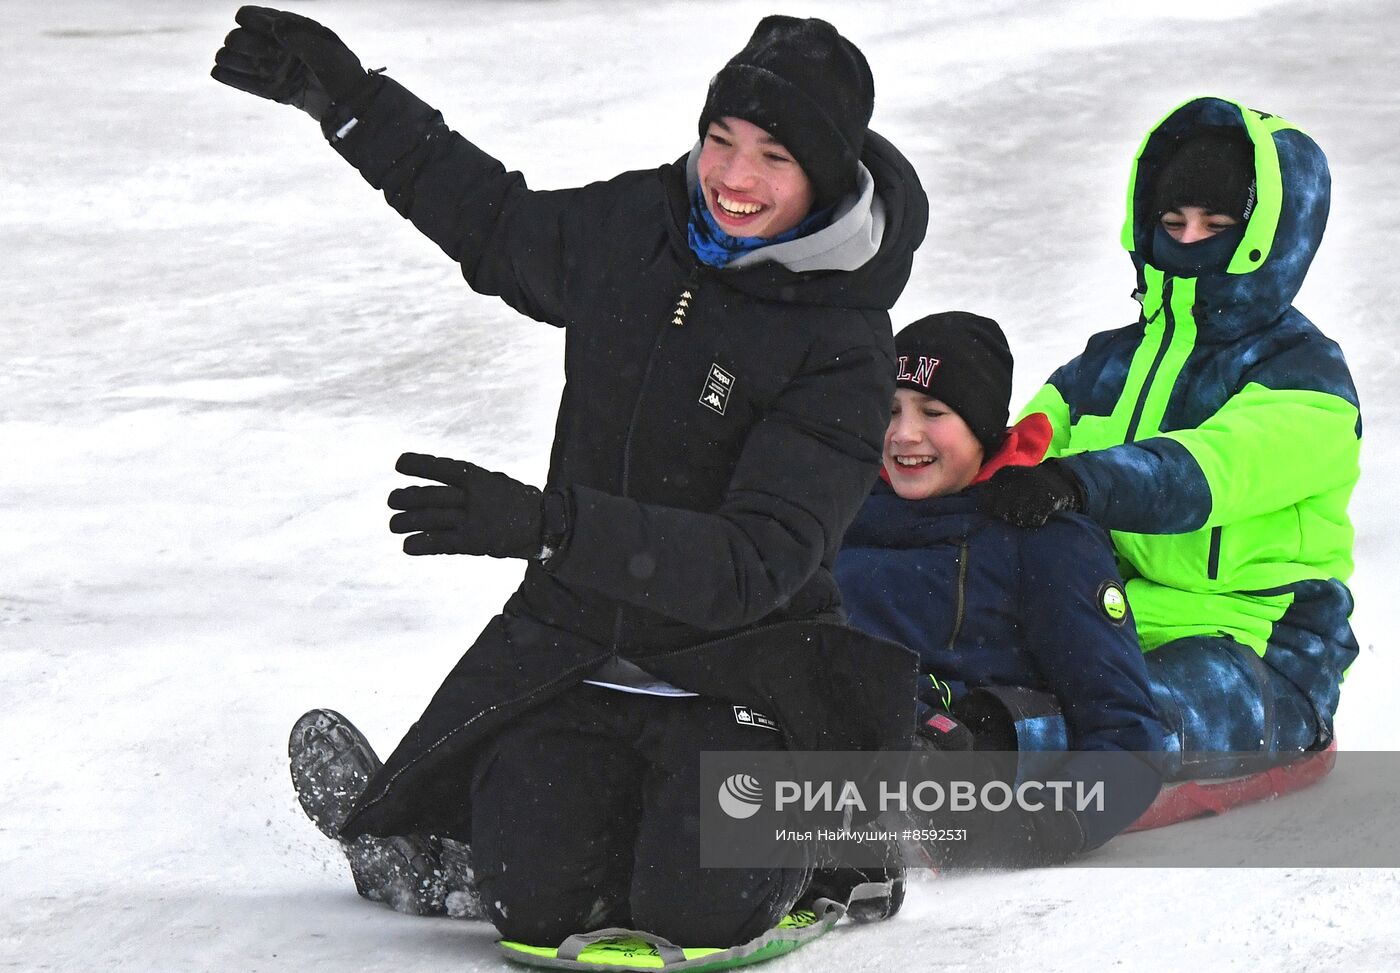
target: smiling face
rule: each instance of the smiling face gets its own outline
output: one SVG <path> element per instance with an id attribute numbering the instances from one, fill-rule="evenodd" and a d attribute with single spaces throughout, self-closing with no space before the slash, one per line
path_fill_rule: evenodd
<path id="1" fill-rule="evenodd" d="M 955 493 L 971 485 L 983 463 L 983 449 L 964 420 L 941 401 L 911 389 L 899 388 L 894 394 L 889 425 L 884 440 L 883 463 L 896 494 L 905 499 L 916 500 Z"/>
<path id="2" fill-rule="evenodd" d="M 1238 224 L 1239 220 L 1232 216 L 1215 212 L 1199 206 L 1182 206 L 1163 213 L 1160 219 L 1161 224 L 1170 236 L 1179 243 L 1190 244 L 1213 236 Z"/>
<path id="3" fill-rule="evenodd" d="M 744 120 L 727 116 L 711 123 L 706 133 L 698 161 L 698 177 L 708 209 L 722 230 L 734 237 L 774 237 L 795 227 L 808 215 L 814 201 L 814 191 L 805 173 L 790 152 L 760 127 Z"/>

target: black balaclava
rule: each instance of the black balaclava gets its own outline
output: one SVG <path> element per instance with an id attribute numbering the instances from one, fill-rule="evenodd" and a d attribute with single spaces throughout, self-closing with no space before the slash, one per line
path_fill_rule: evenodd
<path id="1" fill-rule="evenodd" d="M 1210 125 L 1186 137 L 1158 174 L 1153 194 L 1153 221 L 1152 264 L 1167 274 L 1190 276 L 1224 271 L 1244 234 L 1246 223 L 1253 210 L 1257 193 L 1255 181 L 1252 144 L 1240 129 Z M 1211 212 L 1235 217 L 1239 224 L 1205 239 L 1186 244 L 1174 240 L 1159 221 L 1163 213 L 1193 205 Z"/>
<path id="2" fill-rule="evenodd" d="M 816 209 L 828 208 L 855 188 L 858 161 L 873 108 L 874 88 L 871 72 L 863 53 L 826 21 L 775 15 L 762 18 L 746 46 L 712 79 L 698 126 L 702 140 L 711 122 L 724 117 L 737 117 L 763 128 L 792 153 L 813 185 Z"/>
<path id="3" fill-rule="evenodd" d="M 1006 339 L 997 321 L 968 312 L 952 311 L 925 316 L 902 329 L 895 337 L 898 370 L 896 385 L 926 394 L 945 403 L 965 421 L 983 448 L 985 458 L 994 454 L 1004 441 L 1011 393 L 1013 358 Z"/>

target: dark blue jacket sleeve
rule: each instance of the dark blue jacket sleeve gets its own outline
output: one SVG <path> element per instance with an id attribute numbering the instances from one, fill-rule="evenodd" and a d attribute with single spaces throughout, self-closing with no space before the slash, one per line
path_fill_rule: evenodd
<path id="1" fill-rule="evenodd" d="M 1157 750 L 1162 731 L 1150 699 L 1147 671 L 1137 639 L 1130 609 L 1122 619 L 1114 619 L 1104 607 L 1105 594 L 1111 586 L 1121 591 L 1122 585 L 1107 536 L 1085 516 L 1060 514 L 1037 531 L 1022 531 L 1020 577 L 1024 646 L 1053 693 L 1062 701 L 1071 750 Z"/>
<path id="2" fill-rule="evenodd" d="M 1105 592 L 1122 588 L 1107 537 L 1088 517 L 1060 514 L 1039 531 L 1024 531 L 1020 554 L 1025 647 L 1063 708 L 1072 753 L 1056 772 L 1069 780 L 1105 781 L 1104 807 L 1078 815 L 1086 850 L 1100 845 L 1132 823 L 1155 799 L 1162 783 L 1156 754 L 1162 747 L 1163 731 L 1150 696 L 1147 671 L 1135 633 L 1131 611 L 1117 620 L 1104 607 Z"/>

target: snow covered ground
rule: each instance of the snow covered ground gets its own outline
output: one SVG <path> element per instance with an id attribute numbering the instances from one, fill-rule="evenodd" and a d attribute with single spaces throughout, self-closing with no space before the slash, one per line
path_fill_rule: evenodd
<path id="1" fill-rule="evenodd" d="M 403 917 L 356 899 L 340 856 L 301 816 L 286 775 L 285 735 L 293 719 L 314 704 L 342 708 L 386 751 L 519 576 L 517 566 L 481 559 L 406 559 L 384 526 L 394 458 L 405 448 L 464 457 L 542 481 L 559 384 L 560 336 L 468 291 L 453 267 L 331 153 L 302 114 L 221 87 L 206 77 L 235 5 L 164 0 L 52 0 L 11 10 L 0 37 L 6 92 L 0 103 L 0 291 L 6 308 L 0 341 L 0 869 L 0 969 L 497 971 L 489 926 Z M 1400 24 L 1388 0 L 1121 3 L 1111 0 L 787 3 L 778 10 L 828 17 L 865 49 L 877 77 L 876 127 L 912 156 L 932 199 L 932 223 L 895 321 L 955 306 L 994 315 L 1008 328 L 1018 358 L 1017 403 L 1093 331 L 1132 320 L 1131 269 L 1117 242 L 1128 161 L 1146 127 L 1191 94 L 1220 93 L 1292 118 L 1315 136 L 1331 158 L 1336 192 L 1328 238 L 1297 304 L 1348 350 L 1366 414 L 1365 473 L 1352 509 L 1358 526 L 1355 624 L 1364 649 L 1343 696 L 1339 735 L 1347 749 L 1400 750 L 1393 705 L 1400 606 L 1392 594 L 1400 536 L 1392 477 L 1400 473 L 1400 372 L 1393 320 L 1400 102 L 1393 74 Z M 772 970 L 1260 970 L 1400 969 L 1397 870 L 1141 868 L 971 874 L 918 883 L 895 923 L 835 932 Z M 367 63 L 389 69 L 536 186 L 565 186 L 670 159 L 690 146 L 707 81 L 771 3 L 304 0 L 298 9 L 333 26 Z M 1184 844 L 1208 833 L 1209 821 L 1175 829 Z"/>

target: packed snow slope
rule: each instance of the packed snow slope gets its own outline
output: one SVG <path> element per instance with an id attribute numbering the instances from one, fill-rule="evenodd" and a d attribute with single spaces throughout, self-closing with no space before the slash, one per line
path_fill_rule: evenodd
<path id="1" fill-rule="evenodd" d="M 12 6 L 0 36 L 7 94 L 0 102 L 0 288 L 7 308 L 0 334 L 0 737 L 5 745 L 0 823 L 0 969 L 207 971 L 499 971 L 487 925 L 407 918 L 356 899 L 340 856 L 300 814 L 286 775 L 285 732 L 305 708 L 329 704 L 352 716 L 384 751 L 394 745 L 444 673 L 516 583 L 519 565 L 485 559 L 405 558 L 385 526 L 394 457 L 408 449 L 463 457 L 541 482 L 560 384 L 561 336 L 469 291 L 453 267 L 328 150 L 305 115 L 216 85 L 207 75 L 236 4 L 50 0 Z M 866 51 L 877 78 L 875 126 L 914 159 L 933 203 L 930 229 L 895 321 L 958 307 L 998 317 L 1016 350 L 1018 404 L 1092 332 L 1133 320 L 1131 265 L 1117 244 L 1129 160 L 1146 128 L 1190 95 L 1222 94 L 1295 120 L 1331 157 L 1335 191 L 1330 230 L 1297 305 L 1344 346 L 1363 395 L 1365 475 L 1355 497 L 1357 629 L 1364 649 L 1344 693 L 1338 731 L 1346 749 L 1399 750 L 1392 690 L 1398 679 L 1400 400 L 1393 306 L 1400 115 L 1394 68 L 1400 25 L 1388 0 L 1119 3 L 1114 0 L 913 4 L 786 3 L 781 10 L 830 18 Z M 1400 968 L 1400 874 L 1388 869 L 1156 868 L 978 873 L 917 882 L 902 916 L 883 927 L 843 929 L 771 967 L 796 970 L 1385 970 Z M 676 158 L 691 145 L 707 81 L 772 5 L 748 3 L 302 0 L 298 9 L 332 26 L 371 67 L 383 66 L 537 187 L 563 187 Z M 1145 836 L 1121 840 L 1166 867 L 1174 854 Z M 1210 822 L 1179 827 L 1175 841 L 1196 843 Z"/>

